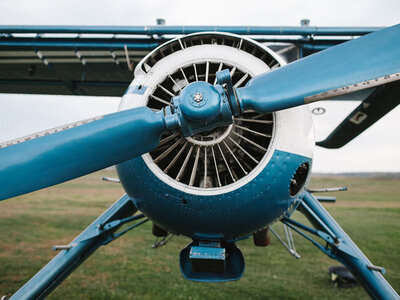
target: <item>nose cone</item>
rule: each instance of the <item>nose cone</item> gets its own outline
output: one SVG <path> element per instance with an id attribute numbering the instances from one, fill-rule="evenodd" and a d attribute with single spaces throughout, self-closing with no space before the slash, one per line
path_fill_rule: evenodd
<path id="1" fill-rule="evenodd" d="M 206 82 L 198 81 L 191 84 L 184 88 L 180 96 L 180 108 L 183 115 L 188 119 L 195 121 L 210 121 L 214 119 L 219 113 L 221 104 L 220 100 L 220 96 L 218 92 L 213 85 Z"/>

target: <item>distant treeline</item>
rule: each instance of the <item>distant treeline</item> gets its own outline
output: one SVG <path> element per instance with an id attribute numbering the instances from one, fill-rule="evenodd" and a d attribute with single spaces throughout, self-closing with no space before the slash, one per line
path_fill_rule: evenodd
<path id="1" fill-rule="evenodd" d="M 313 178 L 314 177 L 354 177 L 373 178 L 400 178 L 400 173 L 398 172 L 350 172 L 348 173 L 312 173 Z"/>

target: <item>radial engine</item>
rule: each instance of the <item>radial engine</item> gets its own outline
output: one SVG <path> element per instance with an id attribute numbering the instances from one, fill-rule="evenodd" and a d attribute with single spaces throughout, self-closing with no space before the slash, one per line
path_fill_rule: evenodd
<path id="1" fill-rule="evenodd" d="M 244 268 L 244 258 L 234 242 L 244 237 L 265 230 L 277 220 L 292 213 L 308 183 L 315 141 L 311 116 L 308 107 L 302 106 L 267 114 L 260 114 L 250 110 L 246 111 L 231 124 L 185 137 L 182 133 L 170 133 L 163 135 L 157 149 L 117 166 L 119 177 L 128 195 L 133 198 L 138 209 L 146 215 L 160 231 L 190 237 L 193 241 L 181 252 L 180 261 L 181 270 L 186 278 L 199 281 L 224 281 L 241 278 Z M 172 99 L 180 94 L 189 83 L 202 81 L 215 85 L 217 81 L 216 73 L 222 70 L 229 70 L 233 86 L 240 87 L 250 84 L 253 77 L 273 70 L 285 64 L 281 57 L 263 45 L 252 40 L 226 33 L 199 33 L 171 40 L 148 54 L 136 67 L 134 79 L 120 103 L 119 111 L 141 106 L 146 106 L 155 111 L 172 106 Z M 204 102 L 200 93 L 193 93 L 193 104 L 200 106 Z M 134 136 L 140 140 L 142 136 Z"/>

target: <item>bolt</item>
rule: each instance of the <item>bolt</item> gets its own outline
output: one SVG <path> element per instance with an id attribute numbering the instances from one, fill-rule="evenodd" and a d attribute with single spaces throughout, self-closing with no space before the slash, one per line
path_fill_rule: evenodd
<path id="1" fill-rule="evenodd" d="M 196 93 L 193 97 L 194 100 L 198 103 L 200 103 L 203 99 L 203 95 L 199 93 Z"/>

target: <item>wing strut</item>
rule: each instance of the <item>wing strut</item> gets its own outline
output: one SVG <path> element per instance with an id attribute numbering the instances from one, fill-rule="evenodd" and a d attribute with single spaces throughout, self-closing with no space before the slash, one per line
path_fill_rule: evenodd
<path id="1" fill-rule="evenodd" d="M 58 245 L 53 247 L 53 250 L 61 250 L 59 254 L 56 256 L 33 277 L 13 295 L 10 299 L 43 299 L 49 294 L 97 249 L 101 246 L 109 243 L 122 235 L 128 231 L 148 221 L 142 214 L 133 216 L 137 211 L 130 196 L 124 195 L 112 205 L 77 237 L 68 245 Z M 139 221 L 126 229 L 117 232 L 121 225 L 134 221 Z"/>
<path id="2" fill-rule="evenodd" d="M 311 242 L 318 248 L 330 257 L 344 264 L 354 275 L 373 299 L 400 299 L 399 295 L 396 292 L 384 278 L 385 269 L 373 265 L 356 245 L 318 201 L 310 192 L 306 191 L 300 204 L 298 210 L 303 213 L 315 228 L 309 227 L 290 218 L 285 218 L 281 221 L 290 228 Z M 311 234 L 325 241 L 326 245 L 324 246 L 320 244 L 307 234 Z"/>
<path id="3" fill-rule="evenodd" d="M 396 81 L 379 88 L 369 96 L 352 112 L 345 119 L 325 140 L 317 142 L 317 145 L 326 148 L 336 149 L 345 145 L 367 129 L 398 105 L 400 104 L 400 81 Z"/>

